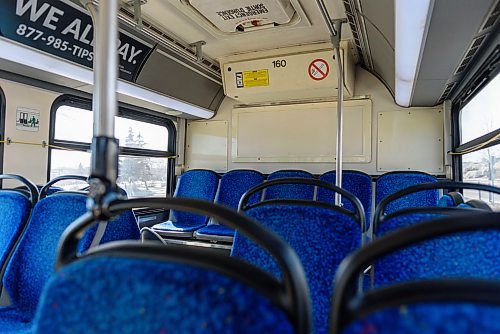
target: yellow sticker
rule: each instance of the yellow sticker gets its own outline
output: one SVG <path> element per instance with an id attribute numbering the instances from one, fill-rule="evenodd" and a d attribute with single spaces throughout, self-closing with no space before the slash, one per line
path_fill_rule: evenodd
<path id="1" fill-rule="evenodd" d="M 247 71 L 243 72 L 243 78 L 242 82 L 244 88 L 251 87 L 265 86 L 269 86 L 269 77 L 268 68 L 263 70 Z"/>

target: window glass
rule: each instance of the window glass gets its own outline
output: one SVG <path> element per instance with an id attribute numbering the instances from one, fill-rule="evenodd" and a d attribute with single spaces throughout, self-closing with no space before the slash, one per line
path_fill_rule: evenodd
<path id="1" fill-rule="evenodd" d="M 153 150 L 168 151 L 168 129 L 163 126 L 139 121 L 121 117 L 117 117 L 115 123 L 115 135 L 119 140 L 120 146 L 134 148 L 141 148 Z"/>
<path id="2" fill-rule="evenodd" d="M 54 138 L 57 140 L 62 140 L 86 143 L 91 143 L 93 134 L 93 112 L 88 110 L 64 105 L 57 109 L 56 113 L 56 117 Z"/>
<path id="3" fill-rule="evenodd" d="M 466 143 L 474 139 L 500 128 L 500 113 L 499 109 L 500 101 L 500 75 L 498 75 L 485 87 L 462 109 L 460 114 L 461 134 L 461 144 Z"/>
<path id="4" fill-rule="evenodd" d="M 500 104 L 500 75 L 498 75 L 490 82 L 461 110 L 460 118 L 461 144 L 466 143 L 492 132 L 500 128 L 500 114 L 498 107 Z M 462 156 L 462 167 L 463 181 L 467 182 L 484 184 L 500 187 L 500 145 L 495 145 Z M 467 199 L 479 199 L 486 202 L 495 208 L 495 210 L 500 210 L 500 196 L 472 190 L 464 190 L 464 195 Z"/>
<path id="5" fill-rule="evenodd" d="M 130 198 L 135 197 L 164 197 L 167 184 L 168 166 L 168 160 L 164 158 L 141 157 L 127 156 L 122 155 L 119 159 L 119 177 L 117 181 L 118 185 L 125 190 Z"/>
<path id="6" fill-rule="evenodd" d="M 462 159 L 463 182 L 478 183 L 500 187 L 500 145 L 495 146 L 464 155 Z M 464 196 L 468 199 L 479 199 L 487 202 L 497 210 L 500 210 L 500 195 L 496 195 L 472 190 L 464 190 Z"/>
<path id="7" fill-rule="evenodd" d="M 119 169 L 118 185 L 127 191 L 129 198 L 146 196 L 165 197 L 169 178 L 169 159 L 164 157 L 173 155 L 167 126 L 148 122 L 150 117 L 138 115 L 136 120 L 127 117 L 135 117 L 132 113 L 126 117 L 119 116 L 115 117 L 115 135 L 119 140 L 120 144 Z M 93 129 L 93 113 L 89 110 L 61 104 L 55 111 L 54 133 L 51 137 L 51 144 L 68 148 L 67 150 L 51 148 L 50 179 L 63 175 L 76 175 L 89 176 L 91 160 L 90 147 Z M 83 188 L 82 181 L 61 181 L 55 185 L 68 190 L 78 190 Z"/>

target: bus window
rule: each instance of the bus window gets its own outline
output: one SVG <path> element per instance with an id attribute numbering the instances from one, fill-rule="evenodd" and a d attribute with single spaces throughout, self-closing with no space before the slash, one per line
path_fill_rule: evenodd
<path id="1" fill-rule="evenodd" d="M 120 145 L 118 185 L 124 189 L 130 198 L 150 196 L 165 196 L 169 189 L 169 181 L 171 174 L 172 164 L 167 157 L 174 155 L 173 146 L 175 133 L 173 123 L 169 120 L 120 109 L 119 114 L 115 119 L 115 133 Z M 91 153 L 89 152 L 93 129 L 93 114 L 90 108 L 90 102 L 86 103 L 73 103 L 63 100 L 55 104 L 52 112 L 51 123 L 50 144 L 55 147 L 50 148 L 50 162 L 49 167 L 50 179 L 62 175 L 81 175 L 88 176 L 90 172 Z M 66 183 L 62 182 L 62 188 L 75 190 L 83 184 L 69 181 Z"/>
<path id="2" fill-rule="evenodd" d="M 463 145 L 474 141 L 481 137 L 486 138 L 483 144 L 477 147 L 481 149 L 471 153 L 464 154 L 462 157 L 462 165 L 463 181 L 468 182 L 479 183 L 500 186 L 500 145 L 498 144 L 489 146 L 491 142 L 498 142 L 496 138 L 500 132 L 500 114 L 498 110 L 500 99 L 498 92 L 500 92 L 500 75 L 497 75 L 494 79 L 487 84 L 474 98 L 463 107 L 460 113 L 460 124 L 461 144 Z M 464 195 L 470 199 L 480 199 L 489 203 L 497 209 L 500 209 L 500 196 L 491 194 L 486 195 L 479 192 L 465 190 Z"/>

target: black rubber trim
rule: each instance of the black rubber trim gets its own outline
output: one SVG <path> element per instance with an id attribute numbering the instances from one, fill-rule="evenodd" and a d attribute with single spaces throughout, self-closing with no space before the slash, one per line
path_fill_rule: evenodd
<path id="1" fill-rule="evenodd" d="M 463 195 L 459 192 L 454 192 L 456 191 L 447 193 L 448 196 L 450 196 L 453 202 L 454 206 L 456 206 L 460 204 L 463 204 L 465 201 Z"/>
<path id="2" fill-rule="evenodd" d="M 84 176 L 76 175 L 62 175 L 51 180 L 43 186 L 41 190 L 40 191 L 40 197 L 41 199 L 46 197 L 49 190 L 51 186 L 58 182 L 65 180 L 77 180 L 85 182 L 89 183 L 88 182 L 88 178 Z"/>
<path id="3" fill-rule="evenodd" d="M 328 182 L 316 179 L 294 178 L 281 178 L 263 182 L 263 183 L 252 188 L 243 194 L 239 202 L 238 211 L 245 211 L 259 206 L 271 204 L 284 205 L 299 205 L 319 207 L 325 208 L 351 215 L 358 223 L 362 232 L 366 232 L 366 219 L 363 206 L 358 198 L 349 192 Z M 312 200 L 282 199 L 265 200 L 251 205 L 247 205 L 249 198 L 256 193 L 261 191 L 269 187 L 279 185 L 285 185 L 287 184 L 301 184 L 324 188 L 336 193 L 338 193 L 345 197 L 353 204 L 355 211 L 353 212 L 341 207 L 329 203 Z"/>
<path id="4" fill-rule="evenodd" d="M 19 175 L 11 174 L 0 174 L 0 180 L 15 180 L 21 183 L 27 188 L 28 192 L 29 199 L 32 207 L 38 202 L 39 198 L 39 192 L 37 187 L 34 183 L 23 177 Z"/>
<path id="5" fill-rule="evenodd" d="M 493 210 L 487 203 L 481 200 L 473 199 L 468 201 L 464 204 L 470 205 L 473 208 L 479 209 L 487 211 L 492 212 Z"/>
<path id="6" fill-rule="evenodd" d="M 487 185 L 471 183 L 456 182 L 440 181 L 441 182 L 423 183 L 409 187 L 387 196 L 382 199 L 375 209 L 375 213 L 373 219 L 373 231 L 376 232 L 377 226 L 381 224 L 384 219 L 384 213 L 386 206 L 391 202 L 410 194 L 422 191 L 442 189 L 454 190 L 471 189 L 485 191 L 493 193 L 500 194 L 500 188 Z"/>
<path id="7" fill-rule="evenodd" d="M 460 232 L 484 230 L 500 229 L 500 213 L 486 213 L 483 211 L 479 211 L 475 211 L 463 212 L 463 215 L 450 217 L 422 223 L 402 229 L 386 235 L 348 256 L 340 265 L 337 271 L 335 281 L 335 297 L 331 313 L 330 322 L 331 333 L 340 333 L 345 324 L 352 318 L 352 313 L 349 305 L 351 301 L 357 293 L 358 290 L 356 286 L 359 277 L 359 273 L 370 265 L 375 260 L 399 249 L 404 248 L 425 240 Z"/>
<path id="8" fill-rule="evenodd" d="M 202 200 L 185 198 L 139 198 L 126 200 L 115 200 L 103 208 L 113 215 L 117 215 L 124 211 L 141 207 L 180 210 L 211 217 L 223 224 L 238 231 L 265 249 L 270 255 L 274 257 L 281 269 L 283 282 L 278 283 L 281 288 L 270 290 L 266 296 L 273 301 L 281 301 L 278 305 L 284 309 L 295 327 L 297 333 L 310 333 L 312 324 L 308 286 L 304 271 L 298 256 L 292 248 L 278 236 L 254 220 L 226 207 Z M 234 277 L 244 282 L 255 279 L 267 282 L 274 278 L 263 278 L 265 274 L 258 269 L 242 261 L 220 255 L 214 256 L 208 251 L 165 247 L 157 248 L 156 243 L 153 248 L 132 242 L 109 243 L 96 247 L 86 255 L 78 254 L 77 248 L 85 230 L 98 222 L 89 211 L 71 224 L 65 231 L 60 241 L 56 268 L 60 268 L 90 254 L 98 254 L 103 248 L 106 253 L 113 252 L 120 254 L 130 253 L 150 258 L 151 257 L 167 261 L 174 259 L 181 263 L 188 263 L 225 273 L 229 273 Z M 267 287 L 258 287 L 263 291 L 267 291 Z"/>

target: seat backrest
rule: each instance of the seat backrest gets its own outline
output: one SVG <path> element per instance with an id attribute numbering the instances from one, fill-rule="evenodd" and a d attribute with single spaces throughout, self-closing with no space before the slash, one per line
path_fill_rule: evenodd
<path id="1" fill-rule="evenodd" d="M 412 280 L 427 279 L 444 277 L 453 278 L 457 277 L 478 278 L 491 278 L 500 279 L 500 249 L 497 244 L 500 239 L 500 231 L 476 232 L 459 233 L 454 235 L 437 238 L 404 248 L 377 260 L 373 267 L 374 273 L 374 287 L 400 282 Z M 468 210 L 451 208 L 449 213 L 424 213 L 401 215 L 386 220 L 378 228 L 378 237 L 400 230 L 429 221 L 439 223 L 439 219 L 456 216 Z"/>
<path id="2" fill-rule="evenodd" d="M 76 246 L 83 231 L 96 222 L 90 215 L 71 227 L 62 240 L 57 265 L 58 271 L 47 284 L 37 314 L 35 327 L 36 333 L 79 332 L 108 333 L 112 332 L 151 333 L 175 332 L 180 333 L 311 333 L 311 322 L 306 280 L 299 258 L 291 248 L 277 236 L 249 218 L 223 206 L 204 201 L 176 198 L 121 201 L 114 206 L 112 202 L 109 207 L 110 212 L 139 207 L 185 210 L 212 217 L 231 228 L 240 228 L 244 233 L 276 258 L 284 275 L 282 281 L 245 262 L 228 256 L 180 246 L 165 247 L 156 243 L 120 242 L 98 247 L 92 253 L 78 254 Z"/>
<path id="3" fill-rule="evenodd" d="M 500 214 L 477 211 L 464 210 L 462 214 L 422 223 L 386 235 L 348 257 L 340 266 L 336 277 L 335 292 L 336 298 L 331 310 L 331 333 L 354 333 L 365 332 L 398 333 L 493 333 L 500 329 L 499 323 L 489 320 L 500 316 L 500 269 L 500 256 L 497 245 L 500 234 Z M 389 258 L 400 251 L 425 244 L 429 245 L 429 249 L 422 249 L 411 263 L 392 262 L 393 272 L 405 272 L 406 267 L 413 266 L 418 276 L 399 274 L 404 280 L 387 282 L 382 289 L 376 289 L 364 294 L 359 294 L 356 288 L 359 275 L 369 264 L 379 260 Z M 442 250 L 429 256 L 422 254 L 428 251 L 433 252 L 437 249 L 432 244 Z M 444 268 L 437 270 L 431 266 L 439 261 Z M 465 267 L 470 267 L 477 273 L 467 273 Z M 420 257 L 425 257 L 426 261 L 419 261 Z M 489 261 L 489 267 L 481 266 Z M 484 248 L 480 243 L 490 244 Z"/>
<path id="4" fill-rule="evenodd" d="M 26 228 L 7 266 L 3 281 L 5 287 L 14 306 L 18 307 L 27 318 L 26 320 L 30 320 L 36 308 L 42 288 L 54 269 L 58 243 L 61 236 L 66 228 L 78 218 L 86 212 L 86 196 L 79 193 L 59 192 L 40 200 L 35 206 Z M 124 238 L 124 233 L 139 240 L 139 235 L 132 228 L 138 229 L 132 213 L 126 212 L 114 221 L 110 222 L 111 228 L 107 227 L 100 243 L 104 243 L 119 238 Z M 85 233 L 79 246 L 79 251 L 84 252 L 89 248 L 95 236 L 96 229 L 91 229 Z M 123 231 L 119 230 L 123 227 Z"/>
<path id="5" fill-rule="evenodd" d="M 434 176 L 420 172 L 390 172 L 379 177 L 376 182 L 376 204 L 378 205 L 383 198 L 396 192 L 411 186 L 423 183 L 430 183 L 437 182 L 437 180 Z M 387 205 L 385 209 L 385 213 L 391 213 L 406 208 L 425 206 L 437 206 L 438 200 L 438 190 L 429 190 L 411 194 L 397 200 Z"/>
<path id="6" fill-rule="evenodd" d="M 27 196 L 14 190 L 0 190 L 0 268 L 4 268 L 9 255 L 22 232 L 28 220 L 31 210 L 32 205 Z"/>
<path id="7" fill-rule="evenodd" d="M 282 237 L 298 254 L 304 267 L 308 281 L 312 300 L 315 333 L 327 333 L 328 323 L 328 312 L 332 296 L 331 287 L 337 267 L 347 254 L 360 247 L 361 239 L 361 229 L 356 220 L 346 213 L 319 206 L 310 205 L 276 204 L 262 204 L 244 211 L 248 215 Z M 231 255 L 241 258 L 279 277 L 280 273 L 275 261 L 259 247 L 237 232 L 234 241 Z"/>
<path id="8" fill-rule="evenodd" d="M 216 197 L 215 202 L 219 204 L 225 205 L 234 209 L 237 209 L 241 196 L 247 191 L 255 186 L 260 184 L 263 182 L 264 178 L 262 174 L 256 171 L 250 170 L 234 170 L 224 174 L 220 179 L 218 191 Z M 257 194 L 250 199 L 251 204 L 257 202 L 260 198 L 259 194 Z"/>
<path id="9" fill-rule="evenodd" d="M 174 197 L 185 198 L 190 198 L 206 200 L 211 202 L 214 200 L 217 189 L 219 176 L 215 172 L 208 170 L 198 169 L 200 170 L 191 170 L 184 173 L 179 177 L 174 195 Z M 206 223 L 208 218 L 206 217 L 185 212 L 181 212 L 173 209 L 170 214 L 170 220 L 182 223 L 188 225 L 197 225 Z"/>
<path id="10" fill-rule="evenodd" d="M 295 199 L 312 200 L 314 196 L 314 187 L 309 185 L 299 184 L 285 184 L 281 185 L 277 185 L 267 188 L 264 193 L 264 200 L 279 199 Z M 314 179 L 313 175 L 305 171 L 297 170 L 280 170 L 272 173 L 268 175 L 267 180 L 269 181 L 278 179 L 289 178 L 297 178 Z"/>
<path id="11" fill-rule="evenodd" d="M 342 187 L 357 197 L 361 202 L 365 210 L 366 220 L 368 229 L 371 216 L 372 198 L 372 190 L 373 186 L 371 178 L 369 175 L 358 171 L 342 171 Z M 325 202 L 334 203 L 335 199 L 335 194 L 323 188 L 318 188 L 316 200 Z M 328 182 L 332 184 L 336 184 L 336 171 L 331 171 L 323 174 L 319 177 L 320 180 Z M 349 200 L 344 200 L 343 204 L 347 209 L 352 210 L 354 209 L 353 205 Z"/>
<path id="12" fill-rule="evenodd" d="M 66 194 L 49 196 L 39 201 L 35 206 L 25 231 L 7 267 L 3 280 L 4 285 L 14 305 L 21 309 L 27 315 L 28 319 L 34 314 L 42 288 L 54 269 L 58 242 L 64 230 L 76 219 L 86 212 L 86 197 L 78 194 Z"/>
<path id="13" fill-rule="evenodd" d="M 440 198 L 438 202 L 438 206 L 443 207 L 454 207 L 459 205 L 465 202 L 463 196 L 460 192 L 448 192 L 450 193 L 445 194 Z"/>
<path id="14" fill-rule="evenodd" d="M 99 244 L 104 244 L 108 242 L 122 240 L 139 240 L 141 236 L 137 221 L 132 211 L 128 210 L 108 222 L 101 223 L 103 226 L 96 225 L 89 229 L 81 240 L 79 247 L 82 252 L 87 250 L 92 246 Z"/>

